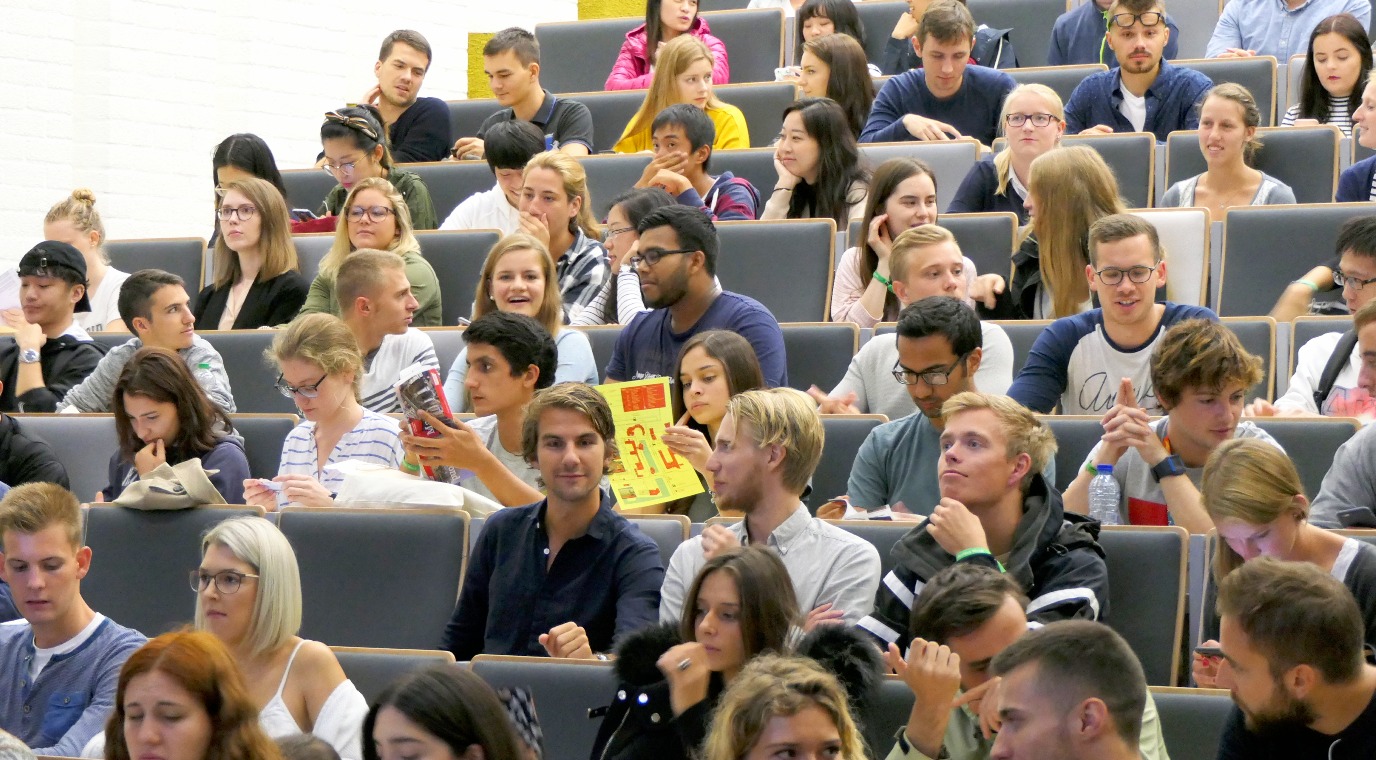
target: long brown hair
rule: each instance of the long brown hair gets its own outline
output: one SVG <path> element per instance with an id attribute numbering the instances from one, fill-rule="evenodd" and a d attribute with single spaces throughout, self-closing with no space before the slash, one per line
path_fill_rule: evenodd
<path id="1" fill-rule="evenodd" d="M 244 195 L 256 208 L 261 221 L 259 248 L 263 260 L 254 282 L 266 282 L 288 271 L 299 271 L 296 249 L 291 236 L 291 223 L 286 203 L 281 194 L 270 182 L 257 178 L 246 178 L 227 183 L 219 194 L 221 198 L 230 191 L 236 191 Z M 230 286 L 240 278 L 242 271 L 238 254 L 227 246 L 225 235 L 221 234 L 216 240 L 214 252 L 215 270 L 214 285 L 217 289 Z"/>
<path id="2" fill-rule="evenodd" d="M 1073 315 L 1090 296 L 1084 272 L 1088 263 L 1088 236 L 1090 227 L 1101 217 L 1125 212 L 1114 174 L 1098 152 L 1085 146 L 1069 146 L 1047 152 L 1033 160 L 1029 173 L 1028 190 L 1036 198 L 1036 211 L 1030 226 L 1038 244 L 1042 287 L 1052 291 L 1053 319 Z"/>
<path id="3" fill-rule="evenodd" d="M 121 453 L 127 461 L 133 461 L 134 454 L 146 445 L 134 431 L 125 407 L 125 395 L 142 396 L 160 403 L 171 403 L 176 406 L 179 429 L 174 441 L 164 441 L 167 463 L 173 464 L 201 455 L 213 449 L 233 427 L 228 415 L 219 407 L 211 402 L 180 356 L 166 349 L 154 347 L 143 347 L 126 364 L 113 390 L 112 409 Z"/>
<path id="4" fill-rule="evenodd" d="M 692 336 L 682 347 L 675 363 L 671 386 L 673 413 L 676 420 L 682 417 L 686 411 L 683 382 L 680 380 L 684 358 L 692 348 L 700 347 L 711 358 L 722 363 L 729 396 L 766 386 L 758 359 L 752 345 L 746 339 L 735 333 L 723 330 L 708 330 Z M 688 426 L 701 432 L 711 440 L 705 427 L 690 419 Z"/>
<path id="5" fill-rule="evenodd" d="M 774 550 L 760 546 L 748 546 L 716 555 L 703 566 L 694 579 L 685 599 L 680 619 L 680 635 L 684 641 L 696 641 L 697 601 L 703 583 L 713 572 L 721 572 L 731 577 L 736 586 L 740 601 L 739 618 L 744 654 L 747 661 L 765 652 L 784 653 L 791 628 L 799 622 L 800 613 L 794 589 L 786 568 Z"/>
<path id="6" fill-rule="evenodd" d="M 562 299 L 555 265 L 547 247 L 535 237 L 525 233 L 513 233 L 502 238 L 490 249 L 484 262 L 476 289 L 472 319 L 476 320 L 486 314 L 499 309 L 492 295 L 491 282 L 500 259 L 508 253 L 529 250 L 537 253 L 545 283 L 541 304 L 536 318 L 552 337 L 557 337 L 563 326 Z"/>
<path id="7" fill-rule="evenodd" d="M 856 39 L 845 33 L 834 33 L 804 42 L 802 48 L 826 63 L 830 70 L 827 86 L 826 95 L 841 106 L 857 140 L 863 129 L 875 98 L 874 84 L 868 69 L 868 63 L 864 49 Z"/>
<path id="8" fill-rule="evenodd" d="M 937 178 L 932 168 L 922 160 L 911 157 L 897 157 L 885 161 L 877 167 L 870 182 L 870 190 L 866 200 L 865 211 L 859 230 L 861 239 L 856 243 L 857 252 L 856 263 L 861 283 L 869 283 L 878 265 L 878 254 L 869 243 L 868 232 L 874 218 L 884 213 L 888 199 L 896 192 L 899 185 L 910 178 L 925 175 L 931 177 L 934 192 L 937 188 Z M 893 292 L 889 291 L 885 295 L 883 318 L 888 319 L 891 313 L 896 314 L 899 302 Z"/>

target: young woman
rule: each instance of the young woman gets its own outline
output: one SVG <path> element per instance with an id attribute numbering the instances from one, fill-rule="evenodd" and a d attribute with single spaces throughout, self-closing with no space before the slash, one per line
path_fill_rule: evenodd
<path id="1" fill-rule="evenodd" d="M 132 483 L 147 476 L 162 464 L 174 465 L 198 457 L 208 474 L 208 479 L 228 504 L 243 504 L 243 481 L 250 473 L 242 440 L 233 434 L 233 427 L 227 415 L 209 399 L 180 356 L 166 349 L 146 347 L 139 350 L 123 369 L 113 391 L 112 410 L 119 447 L 109 462 L 109 484 L 97 497 L 97 501 L 113 501 Z"/>
<path id="2" fill-rule="evenodd" d="M 615 198 L 608 213 L 602 242 L 608 254 L 610 274 L 591 302 L 570 323 L 575 325 L 627 324 L 637 314 L 646 309 L 639 287 L 638 273 L 627 262 L 630 255 L 637 249 L 639 237 L 637 230 L 639 222 L 652 211 L 660 207 L 677 204 L 675 198 L 659 187 L 629 189 Z"/>
<path id="3" fill-rule="evenodd" d="M 351 106 L 326 113 L 320 134 L 324 155 L 324 170 L 336 178 L 338 184 L 325 197 L 322 215 L 342 216 L 349 205 L 351 192 L 358 183 L 369 178 L 386 179 L 404 199 L 415 229 L 427 230 L 436 229 L 437 220 L 428 189 L 418 175 L 396 168 L 391 157 L 381 119 L 373 106 Z"/>
<path id="4" fill-rule="evenodd" d="M 1316 26 L 1310 36 L 1302 77 L 1299 101 L 1288 109 L 1280 122 L 1280 126 L 1323 124 L 1337 126 L 1347 138 L 1352 136 L 1352 115 L 1361 103 L 1361 87 L 1373 65 L 1372 47 L 1365 25 L 1348 13 L 1327 17 Z"/>
<path id="5" fill-rule="evenodd" d="M 713 92 L 712 56 L 706 44 L 694 37 L 682 36 L 666 44 L 661 51 L 657 74 L 650 83 L 644 101 L 612 150 L 619 153 L 647 152 L 652 149 L 652 124 L 659 112 L 671 105 L 688 102 L 706 111 L 717 131 L 712 147 L 716 150 L 750 147 L 748 127 L 743 113 L 736 107 L 718 99 Z"/>
<path id="6" fill-rule="evenodd" d="M 286 204 L 282 196 L 270 182 L 251 177 L 231 181 L 223 186 L 218 213 L 221 234 L 214 245 L 215 277 L 213 284 L 202 289 L 195 302 L 196 329 L 200 331 L 271 327 L 289 322 L 305 302 L 309 285 L 300 273 Z"/>
<path id="7" fill-rule="evenodd" d="M 832 34 L 843 34 L 855 39 L 863 50 L 867 44 L 863 24 L 852 0 L 807 0 L 798 10 L 796 16 L 796 40 L 795 59 L 801 61 L 805 43 Z"/>
<path id="8" fill-rule="evenodd" d="M 1044 85 L 1034 83 L 1016 86 L 1006 98 L 1000 120 L 1000 129 L 1008 140 L 1008 146 L 991 158 L 976 163 L 963 180 L 948 208 L 947 213 L 997 212 L 1010 211 L 1018 215 L 1020 225 L 1028 223 L 1028 213 L 1025 207 L 1031 164 L 1035 159 L 1058 146 L 1065 129 L 1063 103 L 1055 91 Z"/>
<path id="9" fill-rule="evenodd" d="M 875 95 L 872 75 L 869 70 L 864 48 L 848 34 L 829 34 L 804 42 L 800 59 L 798 87 L 801 97 L 814 98 L 828 97 L 837 102 L 845 113 L 853 135 L 857 140 L 868 117 Z"/>
<path id="10" fill-rule="evenodd" d="M 1248 90 L 1238 84 L 1226 83 L 1213 87 L 1201 103 L 1198 135 L 1200 147 L 1208 168 L 1203 174 L 1172 184 L 1157 207 L 1199 206 L 1208 209 L 1213 220 L 1222 220 L 1227 209 L 1234 206 L 1290 204 L 1296 203 L 1293 191 L 1282 182 L 1248 165 L 1262 142 L 1255 136 L 1261 116 L 1256 103 Z"/>
<path id="11" fill-rule="evenodd" d="M 781 135 L 775 151 L 775 165 L 778 178 L 760 219 L 830 218 L 835 221 L 839 230 L 845 228 L 850 219 L 862 217 L 869 181 L 869 172 L 864 168 L 855 138 L 845 112 L 836 102 L 826 98 L 805 98 L 785 107 Z"/>
<path id="12" fill-rule="evenodd" d="M 601 231 L 592 214 L 592 200 L 589 193 L 586 173 L 581 163 L 563 152 L 550 151 L 533 156 L 525 167 L 519 205 L 519 222 L 521 231 L 532 236 L 546 247 L 554 261 L 565 318 L 571 322 L 589 305 L 609 275 L 606 251 L 599 240 Z"/>
<path id="13" fill-rule="evenodd" d="M 750 343 L 738 334 L 721 330 L 708 330 L 693 336 L 684 345 L 677 360 L 678 378 L 672 385 L 673 413 L 678 422 L 662 432 L 662 440 L 670 449 L 690 462 L 704 483 L 706 490 L 672 512 L 688 515 L 693 522 L 704 522 L 718 513 L 711 496 L 712 478 L 707 469 L 707 459 L 711 455 L 716 435 L 730 398 L 745 391 L 766 387 L 758 360 Z"/>
<path id="14" fill-rule="evenodd" d="M 436 665 L 407 674 L 388 686 L 371 706 L 363 723 L 363 760 L 400 760 L 421 757 L 435 760 L 481 758 L 485 760 L 523 760 L 520 742 L 513 729 L 509 715 L 490 686 L 471 671 L 451 665 Z"/>
<path id="15" fill-rule="evenodd" d="M 666 60 L 663 56 L 668 44 L 679 37 L 692 37 L 702 42 L 709 51 L 709 66 L 707 70 L 712 82 L 723 85 L 729 81 L 729 66 L 725 43 L 711 34 L 707 21 L 698 16 L 699 0 L 647 0 L 645 23 L 628 32 L 605 86 L 606 90 L 618 90 L 652 88 L 655 73 L 666 68 Z"/>
<path id="16" fill-rule="evenodd" d="M 274 511 L 280 502 L 322 507 L 331 506 L 344 476 L 326 465 L 350 459 L 360 459 L 394 470 L 402 458 L 397 421 L 362 407 L 358 400 L 358 385 L 363 373 L 363 361 L 353 334 L 339 318 L 326 314 L 302 315 L 278 332 L 266 354 L 279 370 L 276 386 L 283 395 L 293 399 L 305 420 L 289 433 L 283 445 L 278 474 L 272 481 L 280 485 L 280 493 L 258 480 L 244 481 L 244 501 Z"/>
<path id="17" fill-rule="evenodd" d="M 414 326 L 438 326 L 442 324 L 441 294 L 438 279 L 432 267 L 422 256 L 406 201 L 392 184 L 385 179 L 369 178 L 354 184 L 343 207 L 342 221 L 336 230 L 332 246 L 321 262 L 319 272 L 311 284 L 300 314 L 324 312 L 339 316 L 341 312 L 335 291 L 335 278 L 339 267 L 351 252 L 362 248 L 394 251 L 404 258 L 406 274 L 414 296 L 420 305 L 414 316 Z"/>
<path id="18" fill-rule="evenodd" d="M 174 760 L 278 760 L 283 756 L 256 719 L 258 709 L 235 662 L 219 639 L 205 632 L 179 631 L 160 635 L 133 653 L 120 669 L 113 709 L 103 737 L 104 757 L 114 760 L 137 760 L 154 756 Z"/>
<path id="19" fill-rule="evenodd" d="M 518 233 L 503 238 L 490 250 L 483 265 L 474 301 L 473 321 L 493 311 L 524 314 L 540 322 L 555 340 L 558 362 L 553 382 L 581 382 L 593 385 L 599 384 L 599 375 L 588 339 L 581 332 L 564 327 L 561 301 L 554 264 L 543 244 L 528 234 Z M 452 410 L 456 413 L 470 411 L 464 385 L 468 370 L 466 345 L 458 355 L 444 383 L 445 393 Z"/>
<path id="20" fill-rule="evenodd" d="M 1081 145 L 1046 152 L 1031 163 L 1025 207 L 1031 220 L 1018 251 L 1012 256 L 1013 278 L 1010 286 L 1001 274 L 981 274 L 969 291 L 983 317 L 1002 319 L 1053 319 L 1076 314 L 1091 307 L 1092 301 L 1084 271 L 1089 262 L 1087 243 L 1089 227 L 1101 217 L 1126 212 L 1113 173 L 1097 152 Z"/>
<path id="21" fill-rule="evenodd" d="M 96 199 L 92 190 L 81 188 L 73 191 L 69 197 L 51 207 L 44 220 L 44 239 L 68 243 L 82 253 L 87 268 L 87 291 L 92 311 L 74 314 L 77 325 L 88 331 L 128 331 L 118 313 L 118 296 L 120 288 L 130 274 L 110 266 L 109 259 L 102 246 L 107 238 L 101 217 L 94 207 Z"/>
<path id="22" fill-rule="evenodd" d="M 1205 615 L 1200 628 L 1202 639 L 1217 639 L 1219 620 L 1213 613 L 1218 582 L 1243 563 L 1262 556 L 1314 564 L 1331 573 L 1351 589 L 1364 615 L 1366 643 L 1376 643 L 1376 548 L 1357 539 L 1344 537 L 1308 523 L 1309 503 L 1292 459 L 1273 445 L 1257 439 L 1231 439 L 1220 445 L 1210 456 L 1203 473 L 1200 490 L 1203 503 L 1218 531 L 1213 570 L 1205 595 Z M 1192 668 L 1198 686 L 1215 687 L 1218 660 L 1195 654 Z M 1205 644 L 1217 646 L 1216 640 Z"/>

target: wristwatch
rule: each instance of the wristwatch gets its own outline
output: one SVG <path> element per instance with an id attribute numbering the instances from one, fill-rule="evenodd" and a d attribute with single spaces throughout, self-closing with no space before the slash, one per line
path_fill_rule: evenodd
<path id="1" fill-rule="evenodd" d="M 1163 478 L 1182 475 L 1186 475 L 1187 471 L 1182 461 L 1178 455 L 1173 454 L 1168 456 L 1156 465 L 1151 468 L 1151 474 L 1154 480 L 1159 483 Z"/>
<path id="2" fill-rule="evenodd" d="M 31 364 L 38 363 L 40 360 L 40 353 L 38 350 L 30 348 L 22 351 L 19 358 L 20 363 Z"/>

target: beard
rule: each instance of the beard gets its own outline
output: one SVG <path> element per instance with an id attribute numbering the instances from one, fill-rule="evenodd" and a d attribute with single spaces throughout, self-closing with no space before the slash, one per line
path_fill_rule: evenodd
<path id="1" fill-rule="evenodd" d="M 1276 695 L 1266 704 L 1255 710 L 1251 710 L 1233 698 L 1243 712 L 1247 729 L 1259 735 L 1279 734 L 1308 726 L 1318 717 L 1311 705 L 1290 695 L 1281 684 L 1276 684 Z"/>
<path id="2" fill-rule="evenodd" d="M 757 480 L 750 480 L 745 483 L 739 483 L 734 488 L 735 493 L 715 495 L 714 500 L 719 510 L 739 512 L 747 515 L 751 513 L 756 505 L 760 500 L 762 491 Z"/>

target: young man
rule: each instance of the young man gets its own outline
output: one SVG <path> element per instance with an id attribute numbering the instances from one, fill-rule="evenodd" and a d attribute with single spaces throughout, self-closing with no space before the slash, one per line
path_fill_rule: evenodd
<path id="1" fill-rule="evenodd" d="M 917 41 L 917 33 L 921 21 L 933 0 L 907 0 L 908 11 L 900 16 L 886 43 L 880 68 L 884 75 L 895 75 L 923 65 Z M 990 68 L 1010 69 L 1018 66 L 1017 57 L 1010 37 L 1011 29 L 995 29 L 982 24 L 976 27 L 970 58 L 972 63 Z M 963 5 L 967 0 L 959 0 Z"/>
<path id="2" fill-rule="evenodd" d="M 1337 450 L 1332 466 L 1324 478 L 1321 488 L 1312 505 L 1310 519 L 1316 525 L 1332 528 L 1342 527 L 1338 516 L 1339 512 L 1354 507 L 1367 507 L 1376 510 L 1376 425 L 1367 424 Z M 1376 299 L 1361 308 L 1354 317 L 1354 328 L 1357 333 L 1361 364 L 1356 384 L 1372 396 L 1376 396 Z"/>
<path id="3" fill-rule="evenodd" d="M 947 229 L 934 225 L 924 225 L 903 231 L 892 243 L 889 264 L 893 292 L 903 309 L 931 296 L 945 296 L 965 302 L 968 290 L 967 272 L 973 272 L 974 264 L 964 257 L 953 235 Z M 852 360 L 845 376 L 827 397 L 815 387 L 808 391 L 819 403 L 823 414 L 883 414 L 895 421 L 914 412 L 910 387 L 894 380 L 894 371 L 900 360 L 898 340 L 878 335 L 864 344 Z M 979 388 L 994 394 L 1006 393 L 1012 380 L 1013 348 L 1002 327 L 990 322 L 978 322 L 981 333 L 981 357 L 974 379 Z"/>
<path id="4" fill-rule="evenodd" d="M 1188 319 L 1217 319 L 1211 310 L 1203 307 L 1155 302 L 1156 294 L 1166 283 L 1167 267 L 1157 231 L 1151 223 L 1133 214 L 1103 217 L 1090 228 L 1091 264 L 1084 268 L 1089 287 L 1102 307 L 1055 321 L 1040 334 L 1029 353 L 1027 361 L 1008 391 L 1009 395 L 1037 413 L 1050 413 L 1059 406 L 1062 414 L 1103 414 L 1114 405 L 1120 378 L 1131 378 L 1138 395 L 1136 402 L 1151 414 L 1161 414 L 1162 407 L 1150 382 L 1149 368 L 1152 350 L 1168 327 Z"/>
<path id="5" fill-rule="evenodd" d="M 627 262 L 638 271 L 642 296 L 649 310 L 636 316 L 620 333 L 605 373 L 607 382 L 655 377 L 677 377 L 676 361 L 682 345 L 696 333 L 712 329 L 727 329 L 749 340 L 759 360 L 767 386 L 787 386 L 787 372 L 782 333 L 771 312 L 753 298 L 723 290 L 715 280 L 718 245 L 716 229 L 703 211 L 685 206 L 667 206 L 651 212 L 638 224 L 639 250 Z"/>
<path id="6" fill-rule="evenodd" d="M 958 563 L 939 572 L 918 594 L 908 631 L 911 640 L 906 661 L 894 646 L 888 654 L 888 662 L 917 697 L 906 726 L 898 733 L 896 745 L 887 760 L 927 760 L 943 756 L 958 760 L 988 760 L 994 739 L 985 736 L 980 725 L 981 712 L 997 727 L 998 690 L 1001 685 L 989 670 L 993 659 L 1030 631 L 1025 609 L 1028 601 L 1011 577 L 987 566 Z M 1166 760 L 1167 755 L 1154 702 L 1147 692 L 1138 747 L 1144 760 Z"/>
<path id="7" fill-rule="evenodd" d="M 1102 63 L 1111 69 L 1119 66 L 1118 58 L 1108 44 L 1106 31 L 1113 22 L 1110 17 L 1110 10 L 1115 0 L 1089 0 L 1078 7 L 1068 11 L 1057 18 L 1052 31 L 1052 37 L 1048 53 L 1048 64 L 1053 66 Z M 1163 57 L 1167 59 L 1178 59 L 1178 46 L 1179 30 L 1173 19 L 1167 14 L 1165 21 L 1168 36 L 1164 48 Z"/>
<path id="8" fill-rule="evenodd" d="M 144 346 L 160 347 L 178 353 L 212 402 L 231 415 L 235 412 L 235 403 L 221 357 L 211 344 L 194 333 L 195 318 L 190 308 L 184 281 L 179 276 L 161 270 L 145 269 L 131 274 L 121 287 L 118 302 L 119 314 L 135 335 L 131 340 L 110 350 L 86 379 L 66 393 L 55 411 L 70 413 L 101 413 L 110 411 L 114 387 L 127 362 Z"/>
<path id="9" fill-rule="evenodd" d="M 690 103 L 672 105 L 660 112 L 652 122 L 652 141 L 655 157 L 646 167 L 635 188 L 661 187 L 683 205 L 706 209 L 716 221 L 757 219 L 761 205 L 759 193 L 747 179 L 737 177 L 729 170 L 716 177 L 707 174 L 716 133 L 715 126 L 703 110 Z"/>
<path id="10" fill-rule="evenodd" d="M 1221 647 L 1220 682 L 1230 689 L 1235 707 L 1223 732 L 1217 756 L 1222 760 L 1349 760 L 1376 757 L 1376 668 L 1367 659 L 1363 644 L 1364 627 L 1358 606 L 1347 587 L 1320 567 L 1308 563 L 1282 562 L 1265 557 L 1247 562 L 1224 578 L 1219 587 L 1218 611 L 1221 616 Z"/>
<path id="11" fill-rule="evenodd" d="M 77 757 L 89 739 L 102 732 L 114 702 L 120 668 L 131 653 L 147 641 L 141 633 L 119 625 L 91 609 L 81 597 L 80 583 L 90 570 L 92 551 L 82 543 L 82 520 L 79 502 L 68 490 L 53 484 L 31 484 L 14 488 L 0 503 L 0 541 L 4 542 L 0 575 L 9 585 L 23 622 L 0 626 L 0 658 L 6 675 L 0 688 L 0 727 L 18 736 L 38 754 Z"/>
<path id="12" fill-rule="evenodd" d="M 87 282 L 85 260 L 81 253 L 67 243 L 44 241 L 33 248 L 21 259 L 18 269 L 21 285 L 22 314 L 4 313 L 5 321 L 13 331 L 14 341 L 0 344 L 0 411 L 53 412 L 64 395 L 94 371 L 105 353 L 75 321 L 75 312 L 90 312 L 90 302 L 86 293 Z"/>
<path id="13" fill-rule="evenodd" d="M 669 623 L 680 619 L 685 598 L 703 564 L 722 551 L 748 543 L 776 548 L 788 571 L 801 609 L 811 611 L 809 618 L 820 616 L 852 625 L 870 612 L 880 576 L 880 558 L 872 544 L 811 515 L 800 499 L 822 455 L 824 434 L 821 420 L 808 396 L 791 388 L 744 391 L 730 399 L 707 466 L 712 475 L 717 507 L 744 513 L 744 519 L 732 525 L 710 525 L 675 551 L 665 577 L 659 614 L 660 622 Z"/>
<path id="14" fill-rule="evenodd" d="M 536 392 L 553 385 L 557 348 L 546 330 L 533 318 L 523 315 L 493 311 L 472 322 L 462 335 L 467 346 L 468 369 L 464 387 L 477 418 L 465 423 L 456 419 L 454 429 L 425 414 L 426 420 L 440 435 L 437 439 L 411 435 L 403 423 L 402 442 L 408 456 L 408 466 L 447 465 L 468 472 L 459 485 L 512 508 L 540 500 L 540 471 L 524 460 L 520 452 L 525 411 Z"/>
<path id="15" fill-rule="evenodd" d="M 1040 623 L 1078 617 L 1096 620 L 1107 614 L 1107 572 L 1102 553 L 1084 517 L 1064 513 L 1059 495 L 1041 473 L 1057 447 L 1052 432 L 1029 411 L 1007 397 L 965 391 L 950 398 L 941 408 L 946 422 L 940 438 L 940 500 L 929 517 L 897 543 L 890 554 L 898 563 L 878 587 L 874 612 L 858 624 L 885 644 L 897 644 L 901 649 L 914 598 L 925 582 L 954 562 L 980 564 L 1006 571 L 1030 599 L 1028 618 Z"/>
<path id="16" fill-rule="evenodd" d="M 1249 57 L 1259 55 L 1272 55 L 1279 61 L 1288 61 L 1294 55 L 1307 53 L 1309 37 L 1321 21 L 1336 14 L 1345 13 L 1353 15 L 1365 29 L 1370 27 L 1372 9 L 1369 0 L 1237 0 L 1225 4 L 1206 49 L 1205 57 Z"/>
<path id="17" fill-rule="evenodd" d="M 497 123 L 486 131 L 485 159 L 496 180 L 493 189 L 471 195 L 462 201 L 440 226 L 440 230 L 499 229 L 505 235 L 521 231 L 519 204 L 525 166 L 533 156 L 545 150 L 544 138 L 538 127 L 526 121 L 511 120 Z"/>
<path id="18" fill-rule="evenodd" d="M 1214 526 L 1201 501 L 1198 487 L 1207 458 L 1218 445 L 1231 438 L 1258 438 L 1280 447 L 1269 434 L 1249 422 L 1239 422 L 1246 391 L 1262 379 L 1261 360 L 1247 352 L 1233 333 L 1217 322 L 1190 319 L 1169 329 L 1151 356 L 1151 379 L 1166 416 L 1153 422 L 1148 411 L 1139 405 L 1128 378 L 1121 380 L 1117 402 L 1103 417 L 1104 435 L 1087 457 L 1077 477 L 1064 494 L 1066 510 L 1082 514 L 1089 512 L 1089 485 L 1099 465 L 1111 465 L 1121 493 L 1120 515 L 1125 525 L 1179 525 L 1194 533 L 1208 533 Z"/>
<path id="19" fill-rule="evenodd" d="M 462 661 L 479 653 L 603 659 L 621 637 L 656 622 L 664 571 L 656 544 L 615 511 L 611 494 L 603 492 L 599 485 L 616 453 L 615 431 L 608 402 L 594 389 L 581 383 L 563 383 L 541 392 L 528 407 L 521 435 L 525 461 L 539 469 L 549 496 L 528 506 L 503 510 L 490 516 L 475 546 L 455 612 L 444 634 L 444 647 Z"/>
<path id="20" fill-rule="evenodd" d="M 66 469 L 47 442 L 25 430 L 18 419 L 0 412 L 0 482 L 12 487 L 35 482 L 48 482 L 57 484 L 65 488 L 70 485 Z"/>
<path id="21" fill-rule="evenodd" d="M 1165 142 L 1169 133 L 1178 130 L 1192 130 L 1198 127 L 1198 102 L 1214 83 L 1201 72 L 1173 66 L 1163 59 L 1163 51 L 1171 36 L 1166 20 L 1164 4 L 1159 0 L 1115 0 L 1108 12 L 1109 24 L 1106 40 L 1120 65 L 1115 69 L 1090 75 L 1076 87 L 1065 107 L 1066 133 L 1152 132 L 1158 142 Z"/>
<path id="22" fill-rule="evenodd" d="M 579 102 L 557 97 L 542 88 L 539 81 L 540 63 L 539 45 L 533 33 L 518 27 L 511 27 L 498 32 L 483 47 L 484 71 L 494 95 L 503 108 L 483 122 L 476 137 L 462 136 L 454 143 L 452 155 L 460 159 L 481 159 L 485 153 L 484 140 L 488 129 L 499 122 L 517 119 L 531 122 L 540 128 L 545 137 L 546 150 L 559 150 L 575 157 L 589 155 L 593 145 L 593 121 L 589 109 Z"/>
<path id="23" fill-rule="evenodd" d="M 342 319 L 355 336 L 364 359 L 364 376 L 360 382 L 360 403 L 366 408 L 383 414 L 402 411 L 394 389 L 402 370 L 416 363 L 439 369 L 433 343 L 426 334 L 410 326 L 415 312 L 419 307 L 406 276 L 404 260 L 393 252 L 362 248 L 349 255 L 339 269 L 336 284 Z"/>
<path id="24" fill-rule="evenodd" d="M 999 119 L 1005 96 L 1016 86 L 1013 79 L 1001 71 L 968 64 L 976 29 L 974 21 L 964 4 L 955 0 L 937 0 L 927 10 L 918 27 L 914 45 L 923 63 L 923 67 L 899 74 L 886 83 L 877 96 L 860 137 L 861 143 L 909 140 L 946 140 L 963 136 L 972 137 L 990 146 L 998 133 Z"/>
<path id="25" fill-rule="evenodd" d="M 990 755 L 997 760 L 1139 760 L 1145 705 L 1149 698 L 1142 666 L 1126 641 L 1105 624 L 1089 621 L 1061 621 L 1028 633 L 995 657 L 990 667 L 1001 679 L 999 690 L 1001 726 Z"/>
<path id="26" fill-rule="evenodd" d="M 441 98 L 417 97 L 432 60 L 432 49 L 427 40 L 418 32 L 410 30 L 397 30 L 388 35 L 383 41 L 374 70 L 378 82 L 365 95 L 363 102 L 377 107 L 389 134 L 389 146 L 394 162 L 438 161 L 448 156 L 451 139 L 448 105 Z"/>

